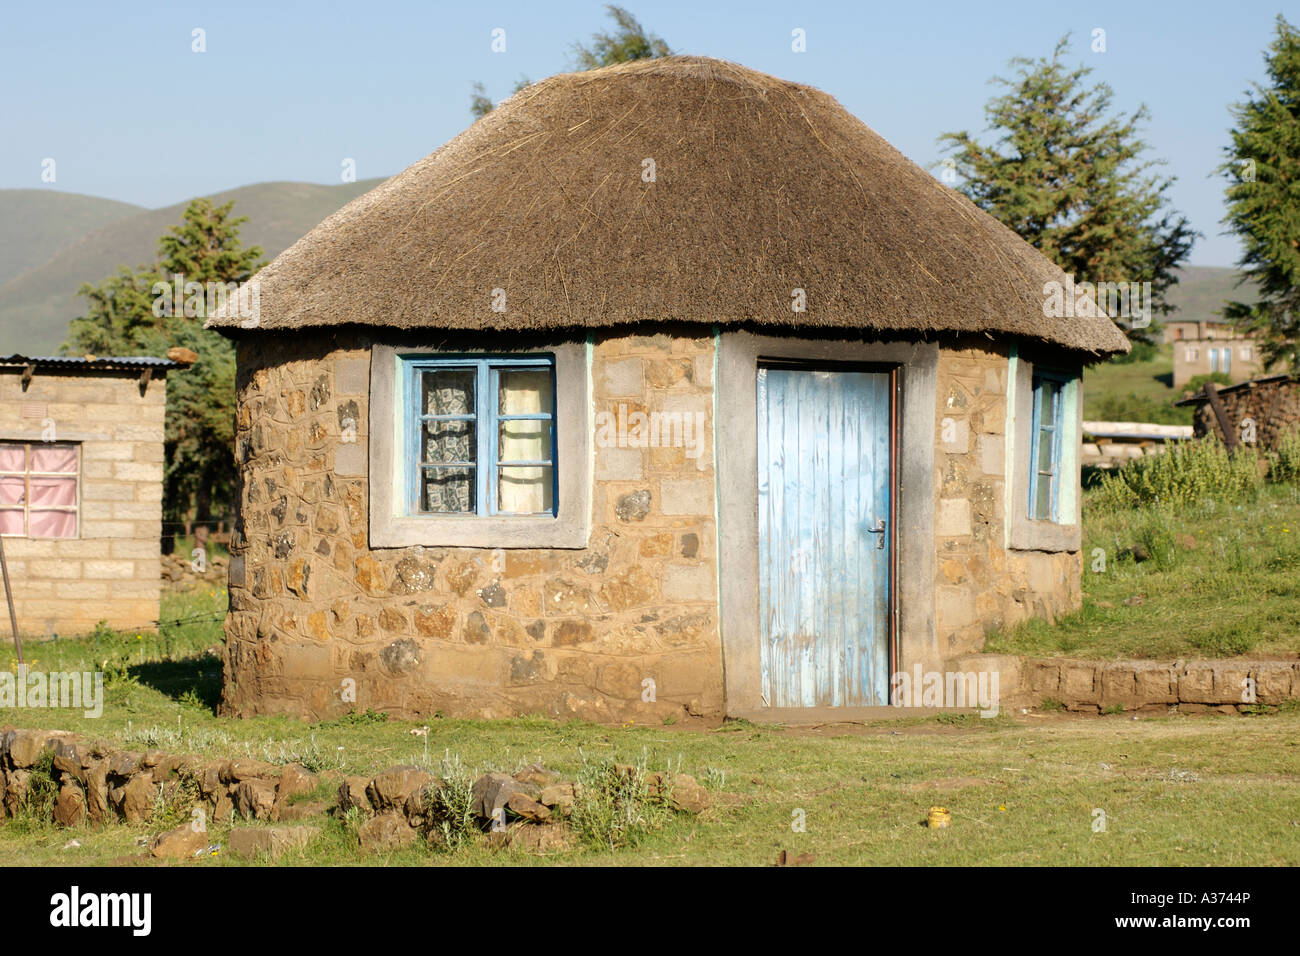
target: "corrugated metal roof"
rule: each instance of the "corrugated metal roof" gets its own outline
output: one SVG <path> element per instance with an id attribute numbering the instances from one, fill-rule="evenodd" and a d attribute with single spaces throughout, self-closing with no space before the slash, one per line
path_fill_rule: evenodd
<path id="1" fill-rule="evenodd" d="M 70 368 L 77 367 L 89 369 L 116 370 L 154 368 L 168 369 L 189 367 L 170 359 L 150 356 L 87 357 L 83 356 L 26 356 L 15 354 L 7 356 L 0 357 L 0 366 L 15 367 L 36 366 Z"/>

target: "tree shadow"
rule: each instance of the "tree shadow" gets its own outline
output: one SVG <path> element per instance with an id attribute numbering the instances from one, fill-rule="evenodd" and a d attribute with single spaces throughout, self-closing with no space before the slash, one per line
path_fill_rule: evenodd
<path id="1" fill-rule="evenodd" d="M 220 655 L 201 653 L 186 658 L 155 661 L 130 666 L 128 672 L 143 685 L 158 691 L 174 701 L 195 703 L 216 714 L 221 695 L 222 661 Z"/>

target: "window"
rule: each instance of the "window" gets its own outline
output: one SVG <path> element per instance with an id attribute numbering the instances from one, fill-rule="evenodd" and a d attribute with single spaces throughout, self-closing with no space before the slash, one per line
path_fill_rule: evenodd
<path id="1" fill-rule="evenodd" d="M 409 411 L 407 462 L 407 514 L 411 516 L 555 516 L 557 499 L 555 365 L 553 355 L 497 357 L 403 357 L 405 406 Z"/>
<path id="2" fill-rule="evenodd" d="M 1031 468 L 1028 505 L 1030 518 L 1038 520 L 1057 520 L 1059 496 L 1065 378 L 1040 373 L 1033 376 L 1033 400 L 1031 446 Z"/>
<path id="3" fill-rule="evenodd" d="M 74 444 L 3 442 L 0 446 L 0 534 L 38 538 L 76 538 L 78 531 L 78 503 L 79 447 Z"/>
<path id="4" fill-rule="evenodd" d="M 1253 355 L 1251 346 L 1245 346 L 1240 349 L 1240 357 L 1244 360 L 1248 361 L 1252 359 Z"/>
<path id="5" fill-rule="evenodd" d="M 1199 350 L 1196 348 L 1189 348 L 1186 349 L 1185 358 L 1187 362 L 1196 362 L 1199 358 Z"/>

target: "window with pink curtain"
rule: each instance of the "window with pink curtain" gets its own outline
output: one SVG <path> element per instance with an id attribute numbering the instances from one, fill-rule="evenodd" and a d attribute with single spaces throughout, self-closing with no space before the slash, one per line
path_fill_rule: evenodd
<path id="1" fill-rule="evenodd" d="M 77 536 L 79 445 L 69 444 L 0 442 L 0 534 L 44 538 L 70 538 Z"/>

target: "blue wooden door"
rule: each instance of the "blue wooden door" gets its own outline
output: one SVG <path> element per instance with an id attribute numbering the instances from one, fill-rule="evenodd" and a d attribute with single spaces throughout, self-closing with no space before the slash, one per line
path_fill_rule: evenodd
<path id="1" fill-rule="evenodd" d="M 891 375 L 887 372 L 766 366 L 757 370 L 759 585 L 763 702 L 770 707 L 868 706 L 888 704 L 890 573 L 893 529 L 890 525 Z"/>

